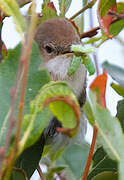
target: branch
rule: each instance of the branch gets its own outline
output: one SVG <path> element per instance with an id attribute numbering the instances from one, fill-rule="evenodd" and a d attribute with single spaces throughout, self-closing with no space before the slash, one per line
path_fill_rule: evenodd
<path id="1" fill-rule="evenodd" d="M 88 38 L 95 36 L 98 32 L 96 31 L 100 30 L 100 27 L 98 26 L 94 28 L 93 28 L 86 32 L 84 32 L 81 34 L 80 35 L 81 40 L 83 38 L 90 37 Z M 111 12 L 108 12 L 109 15 L 114 16 L 117 18 L 113 20 L 111 24 L 115 23 L 115 22 L 120 20 L 123 19 L 124 19 L 124 14 L 121 14 L 119 15 L 110 11 Z"/>
<path id="2" fill-rule="evenodd" d="M 88 175 L 89 170 L 93 155 L 95 144 L 98 130 L 95 124 L 94 126 L 94 130 L 93 134 L 92 143 L 90 147 L 88 158 L 87 163 L 85 167 L 84 174 L 83 172 L 82 180 L 86 180 Z"/>
<path id="3" fill-rule="evenodd" d="M 40 165 L 38 165 L 37 170 L 41 179 L 41 180 L 45 180 L 45 178 L 40 167 Z"/>
<path id="4" fill-rule="evenodd" d="M 93 0 L 90 2 L 79 11 L 74 15 L 69 19 L 71 20 L 73 19 L 82 13 L 89 8 L 92 8 L 94 4 L 95 4 L 97 0 Z"/>
<path id="5" fill-rule="evenodd" d="M 81 40 L 83 38 L 90 37 L 88 38 L 95 36 L 98 32 L 96 31 L 100 29 L 100 27 L 98 26 L 94 28 L 93 28 L 90 30 L 81 34 L 80 35 Z"/>

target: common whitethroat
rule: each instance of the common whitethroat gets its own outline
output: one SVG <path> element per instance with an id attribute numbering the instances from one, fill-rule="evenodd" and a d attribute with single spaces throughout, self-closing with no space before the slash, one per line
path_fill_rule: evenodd
<path id="1" fill-rule="evenodd" d="M 72 61 L 73 53 L 70 48 L 72 44 L 81 44 L 80 37 L 76 29 L 70 21 L 64 18 L 53 18 L 42 23 L 37 27 L 34 38 L 38 45 L 40 50 L 43 62 L 40 66 L 47 68 L 53 81 L 66 81 L 70 87 L 74 90 L 75 95 L 76 95 L 80 105 L 81 106 L 84 104 L 86 96 L 86 69 L 82 63 L 74 74 L 70 76 L 68 74 L 68 69 Z M 62 127 L 62 124 L 58 121 L 56 117 L 52 117 L 48 125 L 44 130 L 41 136 L 35 144 L 25 150 L 24 151 L 17 160 L 16 167 L 21 168 L 26 172 L 28 177 L 31 177 L 38 164 L 45 145 L 50 143 L 53 150 L 53 154 L 59 148 L 64 145 L 65 145 L 71 141 L 71 138 L 61 133 L 56 131 L 56 127 Z M 77 137 L 78 140 L 83 139 L 86 132 L 87 123 L 82 114 L 80 121 L 80 125 Z M 28 165 L 31 164 L 31 167 Z M 34 153 L 36 154 L 34 157 Z"/>
<path id="2" fill-rule="evenodd" d="M 34 38 L 38 45 L 40 50 L 43 61 L 42 67 L 46 67 L 48 70 L 50 74 L 51 80 L 56 81 L 66 81 L 68 84 L 73 90 L 79 102 L 80 106 L 84 104 L 86 96 L 86 70 L 83 64 L 79 67 L 77 71 L 71 76 L 68 75 L 68 70 L 70 65 L 72 61 L 73 54 L 74 54 L 71 50 L 71 45 L 74 44 L 81 44 L 81 40 L 79 35 L 76 29 L 72 23 L 68 20 L 64 18 L 52 18 L 40 24 L 37 29 L 35 34 L 35 38 Z M 46 139 L 46 145 L 48 141 L 49 142 L 55 142 L 54 138 L 57 136 L 56 127 L 60 127 L 62 126 L 60 122 L 54 117 L 53 117 L 48 126 L 44 131 L 43 133 Z M 82 125 L 82 134 L 84 135 L 86 131 L 86 124 L 83 120 Z"/>

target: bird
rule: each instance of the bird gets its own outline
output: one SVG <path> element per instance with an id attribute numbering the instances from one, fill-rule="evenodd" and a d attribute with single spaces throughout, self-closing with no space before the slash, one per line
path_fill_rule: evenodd
<path id="1" fill-rule="evenodd" d="M 41 56 L 43 60 L 43 62 L 41 65 L 42 69 L 43 67 L 47 69 L 50 75 L 51 80 L 54 81 L 65 81 L 72 89 L 77 98 L 81 108 L 84 105 L 86 97 L 86 81 L 87 71 L 84 65 L 82 63 L 80 66 L 74 74 L 70 76 L 68 74 L 68 69 L 70 66 L 74 54 L 71 50 L 71 48 L 70 48 L 72 44 L 82 44 L 79 33 L 75 27 L 72 22 L 65 18 L 60 18 L 56 17 L 58 18 L 52 18 L 45 21 L 40 24 L 39 25 L 36 30 L 34 38 L 39 48 Z M 65 135 L 61 133 L 56 131 L 57 126 L 58 127 L 62 127 L 62 125 L 57 118 L 53 116 L 49 122 L 48 126 L 45 128 L 41 135 L 41 136 L 36 143 L 24 151 L 17 161 L 17 167 L 19 168 L 21 163 L 21 168 L 23 168 L 26 172 L 29 178 L 32 175 L 35 169 L 38 164 L 45 145 L 52 144 L 53 142 L 53 149 L 59 148 L 62 144 L 67 144 L 70 140 L 70 138 Z M 84 137 L 87 128 L 87 124 L 83 117 L 81 117 L 79 132 L 78 134 L 81 134 L 81 137 Z M 39 152 L 40 152 L 35 160 L 34 169 L 32 166 L 28 167 L 29 163 L 28 162 L 30 158 L 33 163 L 33 159 L 31 159 L 31 154 L 31 152 L 35 152 L 37 146 L 38 149 L 39 147 Z M 23 159 L 26 157 L 28 159 Z"/>

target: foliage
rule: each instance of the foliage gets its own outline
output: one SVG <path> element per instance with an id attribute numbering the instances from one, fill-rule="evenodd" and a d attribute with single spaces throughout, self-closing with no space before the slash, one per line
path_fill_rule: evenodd
<path id="1" fill-rule="evenodd" d="M 27 0 L 0 0 L 0 24 L 0 37 L 3 23 L 3 19 L 7 16 L 12 16 L 17 30 L 20 34 L 22 41 L 18 46 L 11 50 L 6 50 L 5 46 L 0 38 L 0 57 L 2 57 L 0 64 L 0 118 L 0 179 L 7 180 L 28 180 L 37 168 L 41 177 L 47 180 L 52 180 L 56 173 L 60 179 L 85 180 L 92 180 L 113 179 L 123 180 L 124 172 L 123 173 L 124 165 L 124 110 L 124 68 L 111 64 L 106 60 L 102 65 L 103 72 L 101 75 L 97 74 L 93 82 L 91 83 L 85 105 L 82 108 L 87 119 L 96 132 L 93 138 L 91 146 L 84 141 L 78 134 L 80 121 L 82 117 L 81 110 L 77 99 L 73 91 L 67 83 L 62 81 L 54 82 L 50 80 L 50 75 L 46 69 L 40 68 L 43 64 L 39 48 L 33 40 L 35 27 L 42 22 L 54 17 L 59 18 L 66 17 L 66 13 L 71 5 L 72 0 L 58 0 L 60 14 L 58 14 L 53 2 L 49 0 L 44 0 L 41 9 L 41 14 L 35 14 L 35 1 Z M 97 10 L 99 27 L 91 29 L 90 31 L 84 33 L 80 32 L 80 37 L 89 37 L 90 39 L 86 42 L 91 44 L 96 42 L 98 47 L 105 41 L 118 35 L 120 31 L 124 28 L 124 3 L 113 0 L 98 0 L 98 6 Z M 71 77 L 77 70 L 82 63 L 85 66 L 90 75 L 94 74 L 98 67 L 94 65 L 89 54 L 95 50 L 93 47 L 88 48 L 83 45 L 79 45 L 71 44 L 70 50 L 73 55 L 72 62 L 68 70 L 68 75 Z M 112 117 L 106 106 L 106 100 L 105 96 L 107 81 L 107 72 L 115 82 L 110 85 L 123 99 L 117 103 L 117 112 L 116 117 Z M 53 117 L 59 120 L 61 127 L 54 130 L 59 134 L 56 145 L 53 141 L 52 145 L 46 144 L 46 138 L 43 133 L 50 124 Z M 69 19 L 78 32 L 77 22 L 72 20 L 87 9 L 92 8 L 96 0 L 89 2 L 85 0 L 83 2 L 84 6 L 81 10 Z M 30 2 L 32 2 L 28 13 L 31 15 L 31 20 L 27 22 L 27 18 L 21 15 L 19 8 Z M 44 175 L 38 167 L 39 160 L 49 168 Z M 97 34 L 97 29 L 101 29 L 101 35 L 97 37 L 93 37 Z M 80 27 L 82 24 L 82 17 L 77 20 Z M 94 151 L 95 142 L 96 146 Z"/>

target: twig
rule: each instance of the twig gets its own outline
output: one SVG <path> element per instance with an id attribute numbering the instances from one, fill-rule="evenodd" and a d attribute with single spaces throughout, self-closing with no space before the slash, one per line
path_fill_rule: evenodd
<path id="1" fill-rule="evenodd" d="M 90 30 L 81 34 L 80 35 L 81 40 L 82 38 L 91 37 L 95 36 L 97 34 L 97 30 L 101 29 L 100 28 L 98 25 L 97 27 L 93 28 Z"/>
<path id="2" fill-rule="evenodd" d="M 26 84 L 28 72 L 29 62 L 31 53 L 32 43 L 33 41 L 35 28 L 37 15 L 36 16 L 35 9 L 35 0 L 31 3 L 33 3 L 32 6 L 33 11 L 31 21 L 31 25 L 29 29 L 29 33 L 28 37 L 27 44 L 24 45 L 23 50 L 24 50 L 21 58 L 20 61 L 22 63 L 23 69 L 23 75 L 21 85 L 20 98 L 19 109 L 17 121 L 17 125 L 15 141 L 15 145 L 14 147 L 16 152 L 18 149 L 18 144 L 20 136 L 21 131 L 21 127 L 23 115 L 24 105 L 25 100 Z"/>
<path id="3" fill-rule="evenodd" d="M 45 180 L 45 178 L 40 167 L 40 165 L 38 165 L 37 170 L 41 179 L 41 180 Z"/>
<path id="4" fill-rule="evenodd" d="M 29 28 L 28 38 L 27 39 L 27 43 L 23 44 L 23 50 L 22 55 L 20 59 L 17 76 L 16 81 L 16 85 L 13 89 L 11 93 L 12 99 L 11 104 L 12 102 L 11 112 L 9 117 L 10 119 L 10 124 L 9 128 L 11 128 L 12 122 L 13 117 L 14 119 L 14 115 L 16 103 L 16 97 L 20 82 L 17 80 L 21 80 L 21 76 L 22 78 L 21 85 L 20 98 L 18 115 L 17 122 L 17 127 L 16 131 L 14 147 L 11 153 L 9 158 L 8 159 L 7 169 L 8 171 L 6 172 L 5 179 L 9 179 L 12 168 L 13 165 L 16 159 L 18 149 L 18 145 L 21 131 L 21 127 L 23 115 L 24 105 L 25 96 L 26 86 L 27 75 L 28 73 L 29 61 L 31 52 L 31 48 L 34 35 L 36 19 L 37 19 L 37 16 L 35 12 L 35 0 L 32 3 L 33 11 L 31 20 L 31 24 Z M 8 145 L 8 140 L 10 140 L 11 136 L 11 134 L 8 138 L 10 139 L 6 139 L 6 148 Z"/>
<path id="5" fill-rule="evenodd" d="M 93 0 L 90 2 L 79 11 L 70 18 L 71 21 L 73 19 L 82 13 L 89 8 L 93 8 L 92 7 L 96 2 L 98 0 Z"/>
<path id="6" fill-rule="evenodd" d="M 100 30 L 100 27 L 98 26 L 94 28 L 93 28 L 86 32 L 84 32 L 81 34 L 80 35 L 81 40 L 83 38 L 90 37 L 88 38 L 95 36 L 97 34 L 97 30 Z M 113 20 L 111 24 L 115 23 L 115 22 L 120 20 L 123 19 L 124 19 L 124 14 L 122 14 L 118 15 L 112 12 L 107 13 L 110 15 L 116 16 L 118 18 L 114 19 Z"/>
<path id="7" fill-rule="evenodd" d="M 95 124 L 94 126 L 94 130 L 93 134 L 92 143 L 90 147 L 88 158 L 85 168 L 82 178 L 82 180 L 86 180 L 86 179 L 88 175 L 89 170 L 93 155 L 95 144 L 98 130 Z"/>

